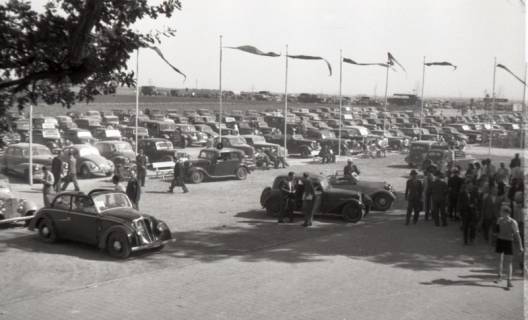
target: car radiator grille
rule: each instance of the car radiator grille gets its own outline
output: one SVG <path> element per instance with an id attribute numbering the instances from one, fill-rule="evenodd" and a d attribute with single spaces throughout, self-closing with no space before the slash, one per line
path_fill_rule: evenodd
<path id="1" fill-rule="evenodd" d="M 147 244 L 152 242 L 155 241 L 157 237 L 155 235 L 152 221 L 148 219 L 140 218 L 136 220 L 135 221 L 136 225 L 138 229 L 138 235 L 142 244 Z"/>

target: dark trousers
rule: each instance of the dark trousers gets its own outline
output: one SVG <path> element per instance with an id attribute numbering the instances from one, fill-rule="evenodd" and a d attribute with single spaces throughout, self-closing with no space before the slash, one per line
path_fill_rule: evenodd
<path id="1" fill-rule="evenodd" d="M 137 173 L 137 179 L 141 186 L 144 187 L 145 185 L 146 173 L 146 169 L 138 168 Z"/>
<path id="2" fill-rule="evenodd" d="M 293 197 L 289 196 L 285 196 L 282 203 L 281 208 L 279 212 L 278 221 L 283 223 L 285 215 L 286 217 L 287 215 L 291 223 L 292 221 L 293 223 L 293 213 L 295 205 L 295 200 Z"/>
<path id="3" fill-rule="evenodd" d="M 51 190 L 52 186 L 44 186 L 43 189 L 43 202 L 45 207 L 49 207 L 50 205 L 50 198 Z"/>
<path id="4" fill-rule="evenodd" d="M 53 189 L 56 193 L 60 191 L 61 184 L 62 180 L 61 175 L 60 173 L 56 174 L 53 174 L 54 178 L 54 180 Z"/>
<path id="5" fill-rule="evenodd" d="M 76 175 L 69 175 L 64 178 L 64 182 L 62 188 L 63 192 L 68 187 L 70 183 L 73 183 L 75 188 L 75 191 L 79 191 L 80 189 L 78 184 L 77 177 Z"/>
<path id="6" fill-rule="evenodd" d="M 185 184 L 184 179 L 181 177 L 174 177 L 169 188 L 170 191 L 174 191 L 173 190 L 176 186 L 180 186 L 185 193 L 189 191 Z"/>
<path id="7" fill-rule="evenodd" d="M 304 217 L 304 225 L 308 226 L 312 225 L 313 218 L 313 214 L 314 200 L 303 200 L 302 207 L 302 209 Z"/>
<path id="8" fill-rule="evenodd" d="M 482 232 L 484 240 L 488 241 L 489 240 L 490 230 L 491 228 L 494 224 L 494 219 L 490 218 L 484 218 L 482 221 Z"/>
<path id="9" fill-rule="evenodd" d="M 410 200 L 408 201 L 406 219 L 406 224 L 410 223 L 411 215 L 414 211 L 413 219 L 413 223 L 417 223 L 419 217 L 421 202 L 420 204 L 420 200 Z"/>
<path id="10" fill-rule="evenodd" d="M 466 212 L 464 213 L 463 214 L 463 219 L 462 223 L 464 240 L 464 244 L 468 244 L 470 242 L 474 241 L 475 237 L 476 229 L 476 219 L 471 212 Z"/>
<path id="11" fill-rule="evenodd" d="M 425 215 L 425 220 L 429 220 L 431 218 L 432 208 L 432 199 L 431 195 L 427 195 L 426 193 L 425 200 L 425 204 L 424 202 L 425 209 L 424 207 Z"/>
<path id="12" fill-rule="evenodd" d="M 458 196 L 457 194 L 453 194 L 449 196 L 448 210 L 448 214 L 450 218 L 457 218 L 457 210 Z"/>
<path id="13" fill-rule="evenodd" d="M 442 222 L 443 227 L 447 225 L 446 209 L 446 205 L 445 200 L 441 199 L 432 199 L 432 214 L 434 222 L 436 226 L 440 226 L 440 218 Z"/>

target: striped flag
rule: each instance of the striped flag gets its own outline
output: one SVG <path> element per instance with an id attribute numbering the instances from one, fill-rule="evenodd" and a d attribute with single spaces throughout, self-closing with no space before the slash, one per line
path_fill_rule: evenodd
<path id="1" fill-rule="evenodd" d="M 288 58 L 306 60 L 323 60 L 327 65 L 329 72 L 329 76 L 333 75 L 332 74 L 332 68 L 329 62 L 325 59 L 321 57 L 316 56 L 300 55 L 288 55 Z"/>
<path id="2" fill-rule="evenodd" d="M 429 62 L 425 63 L 425 66 L 450 66 L 454 68 L 455 71 L 457 68 L 457 66 L 449 62 L 445 61 L 440 61 L 442 62 Z"/>
<path id="3" fill-rule="evenodd" d="M 253 54 L 263 56 L 274 57 L 278 57 L 281 55 L 274 52 L 264 52 L 253 46 L 245 45 L 244 46 L 232 47 L 226 47 L 226 48 L 239 50 L 242 51 Z"/>
<path id="4" fill-rule="evenodd" d="M 518 80 L 524 85 L 526 86 L 525 80 L 524 82 L 520 77 L 519 77 L 516 75 L 508 68 L 502 64 L 497 64 L 496 67 L 501 68 L 508 72 L 509 73 Z"/>
<path id="5" fill-rule="evenodd" d="M 388 65 L 389 64 L 383 63 L 359 63 L 351 59 L 347 58 L 343 58 L 343 62 L 356 65 L 365 66 L 378 66 L 387 67 Z"/>
<path id="6" fill-rule="evenodd" d="M 158 47 L 152 46 L 147 47 L 153 50 L 159 55 L 161 59 L 165 62 L 175 71 L 180 74 L 184 77 L 184 82 L 186 79 L 186 75 L 174 66 L 166 59 L 161 51 Z"/>
<path id="7" fill-rule="evenodd" d="M 399 66 L 405 73 L 406 71 L 406 70 L 403 66 L 403 65 L 398 62 L 390 52 L 388 52 L 388 65 L 392 65 L 391 66 L 395 64 Z"/>

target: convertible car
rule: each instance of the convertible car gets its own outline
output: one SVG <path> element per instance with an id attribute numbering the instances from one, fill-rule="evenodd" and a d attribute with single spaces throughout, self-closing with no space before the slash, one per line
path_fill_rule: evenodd
<path id="1" fill-rule="evenodd" d="M 367 195 L 372 201 L 372 210 L 385 211 L 389 210 L 396 199 L 396 195 L 391 185 L 385 182 L 367 181 L 363 181 L 356 178 L 345 178 L 342 171 L 337 171 L 335 174 L 328 177 L 329 184 L 335 188 L 351 190 L 354 190 Z"/>
<path id="2" fill-rule="evenodd" d="M 362 219 L 368 212 L 370 199 L 358 191 L 335 188 L 331 185 L 326 177 L 314 174 L 309 174 L 309 178 L 313 185 L 315 190 L 322 192 L 322 197 L 319 211 L 323 214 L 341 215 L 348 222 L 356 223 Z M 276 177 L 271 187 L 266 187 L 262 192 L 260 202 L 263 208 L 265 208 L 268 215 L 275 216 L 279 213 L 282 200 L 282 192 L 279 188 L 280 182 L 288 178 L 286 175 Z M 294 211 L 301 211 L 302 207 L 302 201 L 303 185 L 300 183 L 301 175 L 295 177 L 296 189 L 296 206 Z"/>
<path id="3" fill-rule="evenodd" d="M 101 249 L 105 249 L 112 257 L 125 259 L 133 252 L 153 248 L 161 248 L 167 243 L 172 241 L 172 235 L 166 223 L 152 216 L 141 213 L 134 208 L 126 194 L 111 190 L 95 189 L 87 194 L 80 192 L 67 192 L 59 193 L 54 199 L 49 207 L 40 208 L 29 224 L 29 230 L 37 230 L 41 239 L 46 242 L 54 242 L 59 239 L 67 239 L 81 242 L 96 246 Z"/>

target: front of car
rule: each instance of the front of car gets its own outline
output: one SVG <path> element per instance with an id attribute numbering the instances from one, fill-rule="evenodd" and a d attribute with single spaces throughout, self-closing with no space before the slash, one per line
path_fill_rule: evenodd
<path id="1" fill-rule="evenodd" d="M 101 177 L 108 176 L 114 173 L 114 166 L 113 162 L 105 158 L 99 153 L 98 149 L 90 145 L 76 145 L 77 153 L 78 157 L 77 162 L 78 169 L 83 176 L 97 176 Z"/>

